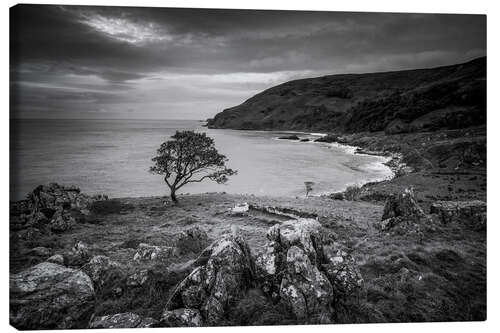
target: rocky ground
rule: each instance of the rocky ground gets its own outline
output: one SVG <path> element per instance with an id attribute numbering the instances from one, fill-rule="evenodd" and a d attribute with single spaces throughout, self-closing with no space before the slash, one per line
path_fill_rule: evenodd
<path id="1" fill-rule="evenodd" d="M 484 168 L 449 159 L 444 168 L 422 168 L 415 172 L 401 172 L 394 180 L 365 186 L 352 192 L 330 197 L 276 198 L 212 193 L 180 196 L 180 205 L 174 205 L 165 197 L 108 199 L 104 196 L 86 196 L 73 187 L 62 187 L 54 184 L 37 188 L 24 201 L 11 204 L 10 279 L 10 322 L 19 329 L 48 328 L 87 328 L 340 323 L 473 320 L 484 320 L 486 315 L 486 176 Z M 414 171 L 417 164 L 407 163 Z M 452 163 L 461 163 L 458 169 Z"/>

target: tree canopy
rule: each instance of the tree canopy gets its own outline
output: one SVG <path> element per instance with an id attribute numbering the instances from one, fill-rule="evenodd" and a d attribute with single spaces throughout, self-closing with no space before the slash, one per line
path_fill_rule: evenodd
<path id="1" fill-rule="evenodd" d="M 225 164 L 228 160 L 225 156 L 219 153 L 215 147 L 214 140 L 203 133 L 197 133 L 193 131 L 177 131 L 171 140 L 164 142 L 157 151 L 157 155 L 152 160 L 154 163 L 149 172 L 157 174 L 164 175 L 164 180 L 170 189 L 172 200 L 177 203 L 175 194 L 178 189 L 189 183 L 201 182 L 206 179 L 214 181 L 220 184 L 228 182 L 228 176 L 234 175 L 238 172 L 227 167 Z"/>

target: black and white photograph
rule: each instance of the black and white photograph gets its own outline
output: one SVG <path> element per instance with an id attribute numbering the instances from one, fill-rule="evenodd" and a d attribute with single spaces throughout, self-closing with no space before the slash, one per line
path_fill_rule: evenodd
<path id="1" fill-rule="evenodd" d="M 196 8 L 89 5 L 18 4 L 9 8 L 9 229 L 8 284 L 9 324 L 17 330 L 40 330 L 294 325 L 325 325 L 374 323 L 481 322 L 487 320 L 487 39 L 487 14 L 347 11 L 321 10 Z"/>

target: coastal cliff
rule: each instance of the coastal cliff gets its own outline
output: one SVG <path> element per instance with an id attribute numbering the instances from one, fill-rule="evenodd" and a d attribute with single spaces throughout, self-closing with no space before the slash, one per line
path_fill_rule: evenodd
<path id="1" fill-rule="evenodd" d="M 385 131 L 391 134 L 395 133 L 416 132 L 443 129 L 456 129 L 485 124 L 486 120 L 486 56 L 465 63 L 435 68 L 363 74 L 348 74 L 334 75 L 290 81 L 268 89 L 252 97 L 239 105 L 225 110 L 208 120 L 208 127 L 253 130 L 289 130 L 339 132 Z"/>

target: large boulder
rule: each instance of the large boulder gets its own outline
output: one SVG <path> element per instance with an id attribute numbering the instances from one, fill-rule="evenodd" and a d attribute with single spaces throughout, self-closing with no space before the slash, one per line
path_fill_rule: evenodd
<path id="1" fill-rule="evenodd" d="M 486 202 L 478 200 L 474 200 L 472 201 L 438 201 L 432 204 L 431 205 L 430 210 L 431 214 L 436 214 L 441 222 L 445 224 L 452 223 L 460 223 L 471 227 L 477 230 L 486 230 Z"/>
<path id="2" fill-rule="evenodd" d="M 197 226 L 195 226 L 177 235 L 176 246 L 179 250 L 181 254 L 190 253 L 200 253 L 204 249 L 210 244 L 209 239 L 207 234 L 204 230 Z"/>
<path id="3" fill-rule="evenodd" d="M 104 287 L 112 287 L 111 284 L 122 279 L 124 280 L 126 275 L 121 265 L 117 262 L 110 260 L 107 256 L 99 255 L 94 257 L 81 268 L 91 279 L 98 290 Z"/>
<path id="4" fill-rule="evenodd" d="M 198 327 L 202 326 L 203 321 L 200 313 L 198 310 L 183 308 L 173 310 L 165 310 L 160 321 L 160 325 L 166 327 Z"/>
<path id="5" fill-rule="evenodd" d="M 81 271 L 68 268 L 53 263 L 43 262 L 22 272 L 10 276 L 10 323 L 18 329 L 59 329 L 86 328 L 94 307 L 94 289 L 91 279 Z"/>
<path id="6" fill-rule="evenodd" d="M 316 219 L 301 219 L 297 220 L 291 220 L 283 223 L 275 225 L 269 229 L 266 235 L 268 242 L 264 253 L 257 257 L 256 262 L 259 276 L 264 282 L 264 291 L 275 297 L 279 291 L 275 288 L 280 285 L 281 277 L 278 273 L 285 269 L 288 249 L 294 246 L 301 248 L 308 257 L 312 264 L 316 265 L 326 260 L 325 259 L 322 243 L 323 234 L 321 232 L 321 225 Z"/>
<path id="7" fill-rule="evenodd" d="M 184 308 L 200 311 L 204 325 L 215 325 L 219 323 L 230 305 L 241 298 L 249 288 L 253 280 L 254 264 L 248 245 L 241 237 L 233 236 L 228 236 L 213 243 L 207 248 L 202 253 L 195 263 L 197 267 L 176 288 L 166 306 L 166 311 Z"/>
<path id="8" fill-rule="evenodd" d="M 324 246 L 324 234 L 320 223 L 314 219 L 301 218 L 297 220 L 291 220 L 274 226 L 269 229 L 266 235 L 269 241 L 264 252 L 256 259 L 258 279 L 262 286 L 263 291 L 277 301 L 281 300 L 290 308 L 297 318 L 304 319 L 321 314 L 324 314 L 329 317 L 334 299 L 332 284 L 322 266 L 328 262 Z"/>
<path id="9" fill-rule="evenodd" d="M 330 322 L 333 304 L 339 297 L 348 295 L 360 287 L 363 280 L 353 258 L 335 245 L 327 246 L 328 238 L 319 222 L 314 219 L 301 218 L 275 225 L 269 229 L 267 234 L 268 242 L 264 252 L 257 257 L 256 264 L 257 278 L 264 292 L 272 297 L 275 301 L 280 301 L 287 305 L 299 319 L 309 319 L 321 317 L 321 322 Z"/>
<path id="10" fill-rule="evenodd" d="M 112 315 L 107 315 L 94 318 L 90 324 L 88 328 L 95 329 L 101 329 L 124 328 L 147 328 L 152 327 L 158 322 L 154 319 L 149 317 L 144 318 L 136 314 L 131 312 L 125 313 L 120 313 Z"/>
<path id="11" fill-rule="evenodd" d="M 292 310 L 298 319 L 306 319 L 314 315 L 330 313 L 333 299 L 333 289 L 327 277 L 320 271 L 316 265 L 312 264 L 310 259 L 303 249 L 296 246 L 292 246 L 287 250 L 286 266 L 280 287 L 280 297 Z"/>

